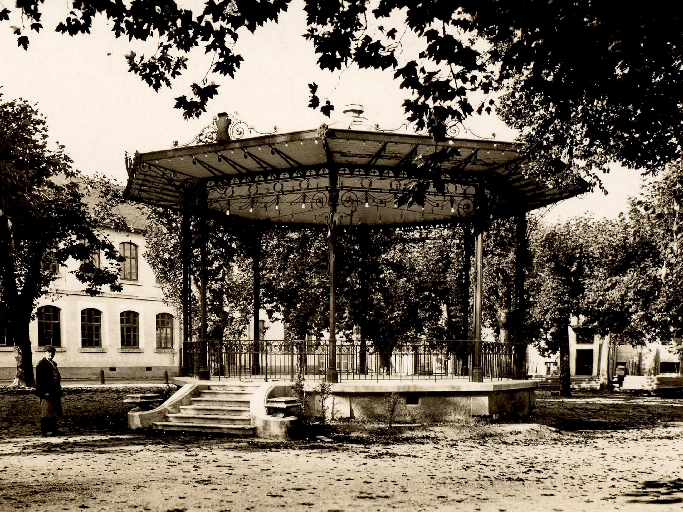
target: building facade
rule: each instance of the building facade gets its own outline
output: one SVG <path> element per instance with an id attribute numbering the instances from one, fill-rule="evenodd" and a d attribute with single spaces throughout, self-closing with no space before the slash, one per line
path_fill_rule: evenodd
<path id="1" fill-rule="evenodd" d="M 122 292 L 113 293 L 104 288 L 100 296 L 92 297 L 83 291 L 84 286 L 72 272 L 76 264 L 52 268 L 57 275 L 50 292 L 40 299 L 30 330 L 34 366 L 41 358 L 44 345 L 54 345 L 57 351 L 55 358 L 64 379 L 99 380 L 103 374 L 105 380 L 120 379 L 162 379 L 165 372 L 170 376 L 177 375 L 179 370 L 180 326 L 176 312 L 163 301 L 162 289 L 157 284 L 153 271 L 145 259 L 145 240 L 142 225 L 125 232 L 106 229 L 106 233 L 125 260 L 121 265 L 120 283 L 124 286 Z M 0 337 L 0 380 L 12 380 L 15 374 L 16 364 L 12 346 L 8 346 L 6 339 Z"/>

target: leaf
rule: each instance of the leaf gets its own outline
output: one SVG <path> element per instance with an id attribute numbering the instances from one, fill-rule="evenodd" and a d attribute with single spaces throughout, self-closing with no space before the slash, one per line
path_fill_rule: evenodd
<path id="1" fill-rule="evenodd" d="M 25 51 L 26 50 L 28 49 L 29 41 L 28 37 L 24 35 L 22 35 L 17 39 L 17 43 L 19 47 L 23 47 Z"/>
<path id="2" fill-rule="evenodd" d="M 313 83 L 309 84 L 308 84 L 311 96 L 309 102 L 308 107 L 313 109 L 317 109 L 320 104 L 320 100 L 319 98 L 316 94 L 318 88 L 317 84 Z"/>
<path id="3" fill-rule="evenodd" d="M 334 107 L 329 100 L 326 100 L 326 103 L 320 109 L 320 110 L 323 114 L 329 118 L 331 115 L 331 113 L 334 109 Z"/>
<path id="4" fill-rule="evenodd" d="M 6 8 L 5 8 L 0 11 L 0 21 L 10 20 L 9 19 L 10 10 Z"/>
<path id="5" fill-rule="evenodd" d="M 204 87 L 194 83 L 191 87 L 194 97 L 191 99 L 184 95 L 175 98 L 176 102 L 174 108 L 179 109 L 183 111 L 183 117 L 186 119 L 198 118 L 205 112 L 208 101 L 217 95 L 219 86 L 212 83 Z"/>

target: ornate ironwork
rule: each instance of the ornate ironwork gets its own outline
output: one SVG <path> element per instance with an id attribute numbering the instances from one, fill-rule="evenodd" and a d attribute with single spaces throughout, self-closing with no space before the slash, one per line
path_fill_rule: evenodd
<path id="1" fill-rule="evenodd" d="M 324 378 L 328 361 L 328 343 L 324 340 L 286 340 L 227 340 L 221 341 L 215 340 L 187 342 L 183 344 L 183 372 L 188 375 L 195 372 L 203 345 L 208 358 L 208 366 L 214 378 L 249 376 L 253 379 L 253 367 L 258 368 L 258 376 L 265 379 L 276 378 L 293 378 L 298 373 L 311 380 Z M 356 341 L 340 340 L 336 347 L 337 357 L 337 369 L 342 380 L 359 379 L 427 379 L 460 378 L 467 379 L 471 377 L 474 342 L 470 340 L 445 340 L 415 339 L 397 343 L 392 353 L 384 359 L 371 340 L 366 340 L 365 347 Z M 516 345 L 485 341 L 482 345 L 482 370 L 486 379 L 524 378 L 526 372 L 522 367 L 522 374 L 517 374 L 512 359 L 517 353 L 525 353 L 526 344 Z"/>

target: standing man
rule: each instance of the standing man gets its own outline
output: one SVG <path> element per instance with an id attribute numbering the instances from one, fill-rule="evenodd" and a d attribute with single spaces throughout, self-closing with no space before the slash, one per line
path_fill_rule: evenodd
<path id="1" fill-rule="evenodd" d="M 57 421 L 62 415 L 62 408 L 61 399 L 62 395 L 61 382 L 61 377 L 54 358 L 56 351 L 55 347 L 51 346 L 45 346 L 45 357 L 36 365 L 36 393 L 40 399 L 41 411 L 41 432 L 44 436 L 49 434 L 58 435 Z"/>

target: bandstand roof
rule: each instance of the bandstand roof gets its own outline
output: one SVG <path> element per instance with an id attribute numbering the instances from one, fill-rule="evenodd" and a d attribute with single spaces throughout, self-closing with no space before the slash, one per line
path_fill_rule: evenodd
<path id="1" fill-rule="evenodd" d="M 425 205 L 398 206 L 396 201 L 402 190 L 420 180 L 408 163 L 435 152 L 435 142 L 427 136 L 327 128 L 320 129 L 278 134 L 137 154 L 130 168 L 126 195 L 130 199 L 157 206 L 180 207 L 188 194 L 202 194 L 205 186 L 208 208 L 251 220 L 301 224 L 325 224 L 329 218 L 331 181 L 335 176 L 338 193 L 337 220 L 340 225 L 378 225 L 434 223 L 471 219 L 484 210 L 487 215 L 502 216 L 535 209 L 585 192 L 588 186 L 582 182 L 564 189 L 550 188 L 544 183 L 524 176 L 524 165 L 529 159 L 519 146 L 512 143 L 451 138 L 440 145 L 456 146 L 459 155 L 441 164 L 445 191 L 437 192 L 432 184 L 426 192 Z"/>

